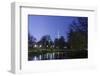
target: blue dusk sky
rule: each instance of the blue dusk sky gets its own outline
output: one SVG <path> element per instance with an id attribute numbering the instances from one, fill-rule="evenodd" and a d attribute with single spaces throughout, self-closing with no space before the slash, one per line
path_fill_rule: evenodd
<path id="1" fill-rule="evenodd" d="M 69 31 L 69 27 L 72 22 L 73 21 L 77 19 L 77 17 L 63 16 L 51 16 L 37 15 L 28 15 L 28 31 L 30 34 L 31 35 L 36 38 L 37 42 L 38 41 L 42 38 L 42 36 L 46 35 L 50 35 L 51 39 L 54 41 L 55 38 L 57 38 L 58 34 L 59 31 L 59 36 L 63 36 L 65 39 L 66 41 L 67 39 L 67 34 Z"/>

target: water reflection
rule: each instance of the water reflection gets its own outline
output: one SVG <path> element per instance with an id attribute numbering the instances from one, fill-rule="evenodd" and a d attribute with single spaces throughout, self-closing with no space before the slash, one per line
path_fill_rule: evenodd
<path id="1" fill-rule="evenodd" d="M 53 52 L 46 52 L 48 53 L 40 52 L 32 52 L 34 53 L 30 52 L 28 55 L 28 60 L 34 60 L 32 61 L 43 60 L 49 60 L 62 59 L 66 59 L 79 58 L 88 58 L 88 54 L 87 50 L 81 50 L 73 51 L 69 50 L 71 51 L 67 51 Z"/>
<path id="2" fill-rule="evenodd" d="M 55 52 L 57 53 L 52 52 L 54 53 L 48 53 L 44 54 L 36 55 L 30 57 L 30 60 L 47 60 L 60 59 L 64 58 L 64 53 Z M 67 57 L 67 56 L 66 55 L 66 57 Z"/>

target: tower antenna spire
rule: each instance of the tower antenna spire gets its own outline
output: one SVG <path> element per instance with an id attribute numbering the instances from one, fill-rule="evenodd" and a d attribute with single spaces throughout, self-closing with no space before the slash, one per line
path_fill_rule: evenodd
<path id="1" fill-rule="evenodd" d="M 57 38 L 59 39 L 60 38 L 59 29 L 57 32 Z"/>

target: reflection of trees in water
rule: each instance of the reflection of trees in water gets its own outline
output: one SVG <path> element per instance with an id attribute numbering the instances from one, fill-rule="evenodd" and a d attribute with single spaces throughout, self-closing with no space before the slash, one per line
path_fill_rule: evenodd
<path id="1" fill-rule="evenodd" d="M 71 50 L 68 50 L 64 51 L 64 50 L 59 52 L 59 51 L 56 50 L 55 52 L 47 52 L 47 51 L 46 49 L 46 53 L 34 52 L 29 52 L 28 55 L 28 60 L 47 60 L 60 59 L 71 59 L 75 58 L 73 59 L 78 58 L 87 58 L 88 57 L 87 52 L 86 50 L 80 50 L 82 51 L 78 50 L 73 50 L 75 51 Z M 39 54 L 36 54 L 37 53 Z"/>

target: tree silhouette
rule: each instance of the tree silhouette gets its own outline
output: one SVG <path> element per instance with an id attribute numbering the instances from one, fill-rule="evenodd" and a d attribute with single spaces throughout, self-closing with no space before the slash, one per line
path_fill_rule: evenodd
<path id="1" fill-rule="evenodd" d="M 54 43 L 55 48 L 59 48 L 59 39 L 57 38 L 55 38 Z"/>
<path id="2" fill-rule="evenodd" d="M 44 36 L 43 36 L 39 42 L 41 43 L 44 48 L 48 48 L 46 47 L 50 48 L 53 43 L 51 39 L 50 35 L 46 35 Z"/>
<path id="3" fill-rule="evenodd" d="M 73 21 L 73 22 L 70 26 L 70 30 L 68 34 L 68 43 L 70 46 L 70 48 L 75 49 L 86 49 L 87 47 L 87 40 L 88 26 L 88 18 L 86 17 L 77 17 L 77 21 Z"/>
<path id="4" fill-rule="evenodd" d="M 65 45 L 65 40 L 63 36 L 62 36 L 58 39 L 59 38 L 55 38 L 54 43 L 56 48 L 63 49 Z"/>
<path id="5" fill-rule="evenodd" d="M 31 33 L 28 33 L 28 34 L 28 47 L 30 48 L 34 47 L 33 46 L 36 42 L 36 38 L 29 34 Z"/>
<path id="6" fill-rule="evenodd" d="M 63 49 L 65 45 L 65 40 L 63 36 L 61 36 L 59 40 L 59 48 Z"/>

